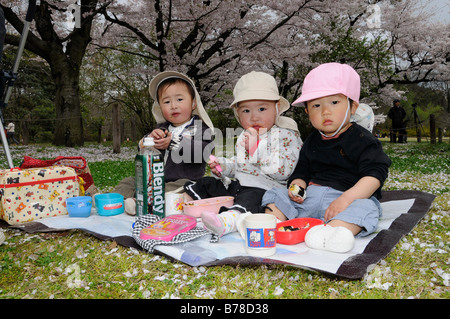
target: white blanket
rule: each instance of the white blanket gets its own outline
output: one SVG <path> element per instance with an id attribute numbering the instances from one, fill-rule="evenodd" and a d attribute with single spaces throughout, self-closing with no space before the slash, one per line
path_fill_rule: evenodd
<path id="1" fill-rule="evenodd" d="M 393 200 L 381 203 L 383 213 L 376 232 L 366 237 L 356 238 L 355 247 L 347 253 L 335 253 L 311 249 L 303 243 L 292 245 L 276 244 L 276 254 L 266 258 L 252 257 L 245 253 L 244 240 L 237 232 L 223 236 L 218 243 L 210 243 L 210 236 L 203 236 L 187 243 L 174 245 L 159 245 L 155 247 L 155 252 L 163 254 L 192 266 L 206 265 L 207 266 L 224 263 L 278 263 L 291 265 L 307 269 L 311 269 L 338 275 L 339 268 L 347 261 L 364 252 L 368 244 L 383 230 L 387 230 L 396 219 L 410 210 L 416 199 Z M 93 214 L 87 218 L 74 218 L 67 216 L 56 217 L 39 220 L 40 223 L 53 230 L 74 229 L 79 229 L 112 238 L 124 236 L 131 236 L 131 231 L 136 218 L 125 214 L 113 216 L 101 216 Z M 381 258 L 386 256 L 390 249 Z M 363 273 L 368 270 L 364 268 Z"/>
<path id="2" fill-rule="evenodd" d="M 319 269 L 334 274 L 344 261 L 350 257 L 359 254 L 363 252 L 369 242 L 383 229 L 388 229 L 392 222 L 399 216 L 408 212 L 414 202 L 414 198 L 409 200 L 394 201 L 382 203 L 383 215 L 380 221 L 376 232 L 366 237 L 356 238 L 354 248 L 350 251 L 346 253 L 335 253 L 308 248 L 304 242 L 294 245 L 287 245 L 277 244 L 275 254 L 269 257 L 264 258 L 267 262 L 271 260 L 280 261 L 285 264 L 300 265 L 304 268 Z M 245 250 L 245 245 L 244 241 L 237 231 L 236 232 L 223 236 L 218 243 L 210 243 L 207 236 L 199 238 L 191 242 L 185 244 L 172 246 L 160 246 L 156 248 L 160 252 L 193 266 L 197 266 L 209 263 L 214 261 L 237 256 L 248 256 Z"/>

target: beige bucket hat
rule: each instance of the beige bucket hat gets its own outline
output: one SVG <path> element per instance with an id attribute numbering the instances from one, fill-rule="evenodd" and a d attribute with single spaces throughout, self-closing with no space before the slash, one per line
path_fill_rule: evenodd
<path id="1" fill-rule="evenodd" d="M 278 87 L 274 77 L 266 73 L 262 72 L 253 71 L 242 76 L 237 82 L 233 90 L 234 100 L 230 106 L 234 111 L 237 120 L 239 121 L 239 118 L 237 114 L 237 104 L 242 101 L 251 100 L 262 100 L 279 101 L 278 113 L 275 124 L 280 127 L 290 129 L 298 132 L 298 127 L 296 122 L 291 118 L 280 115 L 290 109 L 290 103 L 283 97 L 279 95 Z"/>
<path id="2" fill-rule="evenodd" d="M 158 88 L 162 82 L 168 79 L 173 78 L 178 78 L 183 80 L 190 84 L 193 88 L 195 93 L 196 107 L 192 113 L 198 115 L 207 126 L 214 132 L 214 127 L 212 122 L 204 108 L 197 90 L 193 81 L 189 77 L 184 74 L 174 71 L 164 71 L 155 76 L 151 81 L 149 85 L 149 91 L 150 95 L 154 101 L 152 108 L 152 112 L 155 119 L 158 124 L 166 122 L 165 118 L 164 118 L 158 101 L 157 92 Z"/>

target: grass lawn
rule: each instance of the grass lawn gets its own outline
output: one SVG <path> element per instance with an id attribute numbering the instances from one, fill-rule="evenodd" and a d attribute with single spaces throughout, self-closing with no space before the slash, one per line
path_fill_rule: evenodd
<path id="1" fill-rule="evenodd" d="M 432 193 L 437 196 L 429 212 L 411 233 L 404 237 L 387 257 L 376 265 L 364 279 L 351 281 L 326 277 L 322 274 L 284 265 L 192 267 L 141 251 L 122 247 L 111 241 L 101 241 L 81 231 L 29 234 L 13 229 L 3 229 L 7 240 L 0 246 L 0 299 L 41 299 L 120 298 L 165 298 L 262 299 L 336 298 L 345 299 L 425 299 L 450 299 L 449 241 L 450 181 L 450 147 L 448 143 L 433 145 L 426 143 L 391 144 L 383 142 L 386 151 L 393 161 L 389 177 L 385 184 L 384 190 L 412 189 Z M 136 146 L 123 147 L 120 155 L 111 154 L 111 148 L 94 145 L 77 149 L 58 148 L 40 145 L 10 147 L 15 165 L 19 164 L 24 155 L 41 158 L 53 158 L 59 155 L 76 156 L 80 154 L 86 157 L 98 188 L 106 193 L 123 178 L 133 174 L 133 159 Z M 6 159 L 0 158 L 0 167 L 7 168 Z"/>

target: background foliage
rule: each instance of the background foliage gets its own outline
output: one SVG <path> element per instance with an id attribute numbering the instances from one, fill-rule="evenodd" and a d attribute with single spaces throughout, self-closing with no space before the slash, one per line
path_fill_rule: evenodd
<path id="1" fill-rule="evenodd" d="M 5 112 L 6 118 L 19 122 L 18 130 L 21 134 L 26 109 L 20 96 L 35 94 L 38 89 L 40 95 L 53 102 L 54 112 L 47 108 L 52 105 L 39 103 L 39 114 L 47 112 L 47 119 L 31 123 L 30 141 L 47 141 L 53 132 L 52 141 L 57 145 L 82 145 L 85 141 L 111 139 L 111 103 L 121 102 L 123 137 L 135 140 L 153 128 L 155 124 L 151 115 L 151 101 L 147 89 L 150 79 L 160 71 L 173 69 L 188 74 L 195 82 L 204 102 L 218 127 L 236 124 L 231 113 L 226 110 L 231 101 L 233 85 L 241 75 L 252 70 L 261 70 L 274 75 L 278 82 L 281 94 L 291 101 L 299 95 L 303 78 L 311 68 L 325 62 L 339 62 L 351 64 L 361 75 L 363 101 L 374 107 L 378 123 L 382 124 L 394 98 L 402 98 L 406 107 L 419 102 L 423 118 L 432 113 L 441 119 L 440 127 L 447 128 L 449 107 L 448 26 L 434 20 L 420 0 L 370 1 L 343 0 L 338 2 L 330 0 L 268 1 L 213 0 L 209 1 L 153 0 L 149 1 L 135 0 L 124 1 L 84 0 L 77 2 L 81 11 L 80 27 L 76 27 L 73 13 L 68 9 L 69 1 L 41 0 L 27 42 L 27 50 L 19 74 L 21 78 L 30 77 L 15 89 L 9 108 Z M 6 43 L 16 45 L 26 7 L 21 1 L 0 0 L 8 21 Z M 311 128 L 303 112 L 293 108 L 287 113 L 297 121 L 303 136 L 307 136 Z M 39 78 L 31 79 L 29 64 L 39 71 Z M 37 100 L 33 99 L 26 107 L 34 110 Z M 68 131 L 73 133 L 67 138 L 60 137 Z M 84 133 L 79 139 L 75 131 Z M 66 80 L 60 79 L 60 74 L 65 74 Z M 389 123 L 378 128 L 385 129 Z"/>

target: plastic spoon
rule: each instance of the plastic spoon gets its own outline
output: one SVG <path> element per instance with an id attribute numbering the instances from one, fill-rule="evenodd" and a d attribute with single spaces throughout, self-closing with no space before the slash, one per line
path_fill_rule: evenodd
<path id="1" fill-rule="evenodd" d="M 223 171 L 221 166 L 219 164 L 215 166 L 215 167 L 220 174 L 220 176 L 219 176 L 226 189 L 228 189 L 228 188 L 231 183 L 231 179 L 228 177 L 222 174 Z M 210 155 L 210 160 L 218 162 L 217 158 L 214 155 Z"/>

